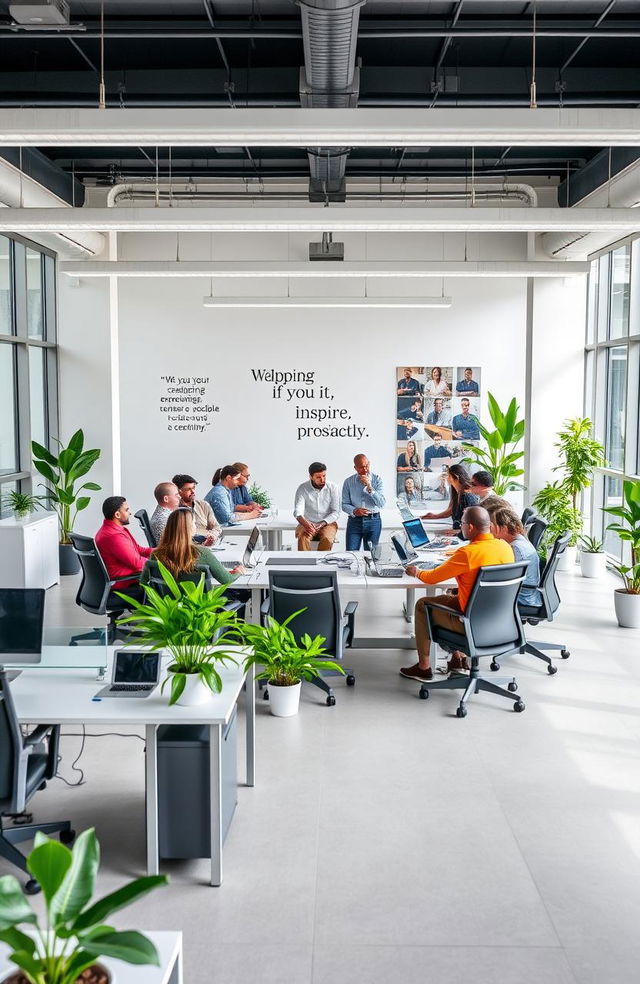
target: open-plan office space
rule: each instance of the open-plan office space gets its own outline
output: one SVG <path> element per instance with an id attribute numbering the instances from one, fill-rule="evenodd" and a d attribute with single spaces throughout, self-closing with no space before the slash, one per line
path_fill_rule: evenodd
<path id="1" fill-rule="evenodd" d="M 29 854 L 17 831 L 29 818 L 82 849 L 93 827 L 102 851 L 95 893 L 102 897 L 132 878 L 161 873 L 170 881 L 107 918 L 110 927 L 147 933 L 159 950 L 159 966 L 135 966 L 103 952 L 119 983 L 254 984 L 438 984 L 470 980 L 516 984 L 628 984 L 638 978 L 640 891 L 640 10 L 631 0 L 388 2 L 381 0 L 159 0 L 4 0 L 0 8 L 0 662 L 0 790 L 2 840 Z M 159 688 L 173 651 L 138 624 L 138 655 L 151 678 L 129 676 L 137 629 L 124 625 L 102 531 L 111 522 L 149 555 L 156 542 L 141 510 L 178 527 L 194 488 L 213 518 L 196 549 L 240 574 L 219 602 L 239 634 L 202 704 L 186 704 L 189 672 Z M 297 714 L 272 714 L 277 683 L 256 681 L 267 624 L 305 591 L 305 614 L 347 674 L 326 675 L 323 689 L 303 681 Z M 454 568 L 435 586 L 432 571 L 477 537 L 512 540 L 507 514 L 536 553 L 536 601 L 517 601 L 528 574 L 516 558 L 484 564 L 459 608 Z M 0 925 L 15 875 L 38 914 L 48 899 L 42 866 L 25 874 L 10 847 L 0 849 Z M 474 512 L 484 471 L 500 498 L 491 528 Z M 331 514 L 305 531 L 299 511 L 328 493 L 336 484 Z M 413 606 L 427 591 L 432 675 L 419 668 L 426 609 Z M 120 701 L 106 693 L 120 674 L 151 693 Z M 454 632 L 431 621 L 439 603 L 455 606 Z M 0 975 L 10 968 L 12 949 L 0 930 Z M 153 586 L 162 586 L 161 568 L 143 556 Z M 242 483 L 253 506 L 233 513 Z M 205 577 L 199 606 L 218 585 Z"/>

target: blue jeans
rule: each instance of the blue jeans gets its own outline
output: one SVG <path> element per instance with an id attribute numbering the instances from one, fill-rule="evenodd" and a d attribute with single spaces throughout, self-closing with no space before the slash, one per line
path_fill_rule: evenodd
<path id="1" fill-rule="evenodd" d="M 366 549 L 370 543 L 376 545 L 379 541 L 382 527 L 380 515 L 375 514 L 368 516 L 359 516 L 355 517 L 351 516 L 348 518 L 346 532 L 346 550 L 358 550 L 363 542 Z"/>

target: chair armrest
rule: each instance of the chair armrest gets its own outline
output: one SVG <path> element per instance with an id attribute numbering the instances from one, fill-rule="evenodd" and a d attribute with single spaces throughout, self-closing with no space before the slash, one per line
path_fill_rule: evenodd
<path id="1" fill-rule="evenodd" d="M 347 617 L 352 615 L 356 612 L 359 602 L 351 601 L 346 604 L 343 615 Z"/>
<path id="2" fill-rule="evenodd" d="M 260 607 L 260 615 L 269 615 L 270 600 L 268 594 L 263 601 Z"/>
<path id="3" fill-rule="evenodd" d="M 243 603 L 237 600 L 232 600 L 225 604 L 223 610 L 225 611 L 232 612 L 237 611 L 243 607 Z"/>
<path id="4" fill-rule="evenodd" d="M 23 736 L 23 747 L 29 747 L 41 743 L 43 739 L 49 735 L 55 726 L 51 724 L 43 724 L 37 726 L 32 732 L 27 735 Z"/>
<path id="5" fill-rule="evenodd" d="M 349 601 L 345 607 L 343 615 L 343 621 L 346 626 L 347 631 L 344 643 L 345 647 L 350 647 L 353 641 L 355 630 L 355 615 L 359 602 Z"/>
<path id="6" fill-rule="evenodd" d="M 431 601 L 431 599 L 426 600 L 426 605 L 430 608 L 435 608 L 444 611 L 448 613 L 459 617 L 461 621 L 464 619 L 464 613 L 460 611 L 457 611 L 449 606 L 440 604 L 435 601 Z"/>

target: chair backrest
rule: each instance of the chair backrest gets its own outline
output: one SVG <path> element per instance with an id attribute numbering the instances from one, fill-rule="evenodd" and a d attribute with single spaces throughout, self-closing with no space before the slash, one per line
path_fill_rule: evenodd
<path id="1" fill-rule="evenodd" d="M 205 577 L 205 590 L 210 590 L 218 584 L 213 578 L 207 565 L 196 565 L 193 571 L 184 573 L 175 579 L 179 582 L 177 583 L 189 582 L 198 584 L 203 573 Z M 150 585 L 163 597 L 169 594 L 169 589 L 162 577 L 156 565 L 150 564 Z"/>
<path id="2" fill-rule="evenodd" d="M 546 619 L 551 621 L 560 604 L 560 598 L 555 579 L 557 569 L 560 558 L 565 553 L 571 537 L 570 532 L 565 532 L 556 539 L 549 555 L 540 580 L 539 589 L 542 596 Z"/>
<path id="3" fill-rule="evenodd" d="M 0 812 L 13 812 L 17 774 L 23 745 L 20 729 L 5 671 L 0 667 Z"/>
<path id="4" fill-rule="evenodd" d="M 532 520 L 536 515 L 535 509 L 531 507 L 526 507 L 523 512 L 521 518 L 522 525 L 526 526 L 530 524 Z"/>
<path id="5" fill-rule="evenodd" d="M 524 644 L 524 632 L 517 606 L 518 593 L 526 575 L 527 562 L 517 562 L 509 564 L 486 566 L 480 568 L 465 610 L 465 619 L 472 650 L 471 655 L 488 655 L 509 650 Z"/>
<path id="6" fill-rule="evenodd" d="M 108 595 L 109 576 L 106 567 L 97 547 L 94 539 L 75 533 L 70 533 L 70 537 L 74 551 L 78 555 L 82 571 L 82 580 L 76 596 L 76 604 L 89 612 L 102 615 L 107 614 L 106 599 Z M 125 606 L 123 601 L 120 607 L 123 611 Z"/>
<path id="7" fill-rule="evenodd" d="M 143 508 L 134 513 L 135 518 L 138 520 L 146 538 L 148 545 L 153 548 L 157 547 L 158 544 L 151 528 L 149 517 L 146 509 Z"/>
<path id="8" fill-rule="evenodd" d="M 336 659 L 342 659 L 342 620 L 337 578 L 337 571 L 301 571 L 291 572 L 271 570 L 269 574 L 269 597 L 270 603 L 269 614 L 280 622 L 296 611 L 306 609 L 291 622 L 290 627 L 298 641 L 306 632 L 312 637 L 320 635 L 325 638 L 324 649 Z"/>
<path id="9" fill-rule="evenodd" d="M 537 550 L 548 526 L 548 524 L 542 517 L 535 515 L 529 522 L 526 528 L 526 534 L 529 540 Z"/>

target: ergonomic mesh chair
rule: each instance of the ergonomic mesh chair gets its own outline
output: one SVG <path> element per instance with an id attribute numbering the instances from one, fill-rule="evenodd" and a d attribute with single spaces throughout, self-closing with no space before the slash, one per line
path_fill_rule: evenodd
<path id="1" fill-rule="evenodd" d="M 151 527 L 149 517 L 146 509 L 143 508 L 134 513 L 135 518 L 138 519 L 140 525 L 143 531 L 148 544 L 151 548 L 155 548 L 158 544 Z"/>
<path id="2" fill-rule="evenodd" d="M 106 567 L 93 538 L 70 532 L 73 549 L 79 558 L 82 572 L 82 579 L 76 597 L 76 604 L 91 614 L 107 617 L 107 645 L 113 645 L 118 634 L 127 634 L 126 629 L 117 627 L 117 620 L 128 608 L 123 599 L 115 594 L 114 588 L 118 581 L 109 579 Z M 101 640 L 104 629 L 96 628 L 89 632 L 72 638 L 71 645 L 76 645 L 78 641 L 94 638 Z M 138 580 L 139 575 L 128 575 L 126 580 Z"/>

